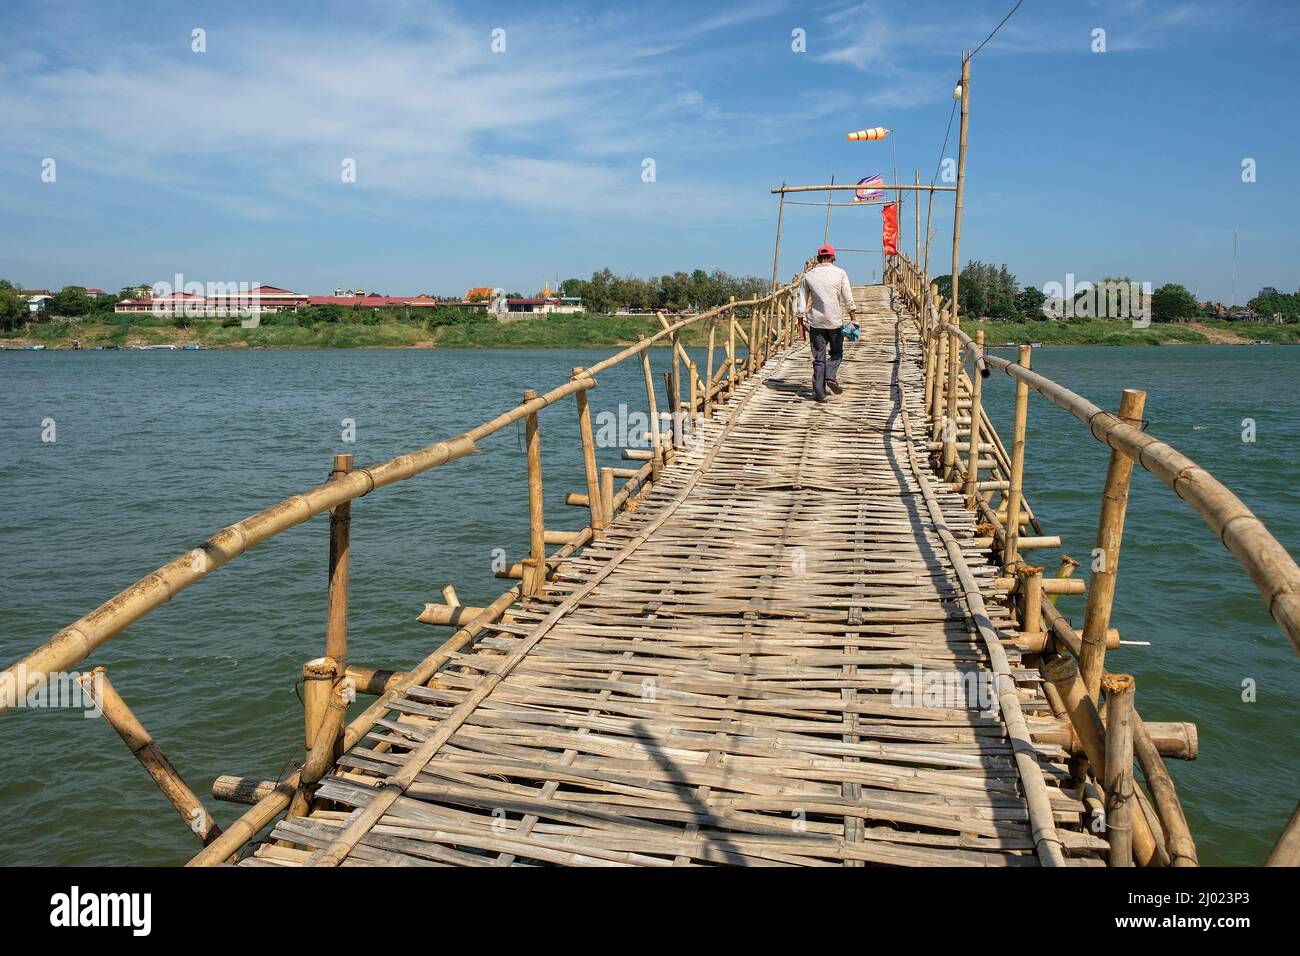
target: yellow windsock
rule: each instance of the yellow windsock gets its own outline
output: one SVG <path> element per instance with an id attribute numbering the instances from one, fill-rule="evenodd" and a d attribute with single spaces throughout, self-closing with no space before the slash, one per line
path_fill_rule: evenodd
<path id="1" fill-rule="evenodd" d="M 882 140 L 890 133 L 889 129 L 882 127 L 877 127 L 848 133 L 847 138 L 851 141 L 873 141 Z"/>

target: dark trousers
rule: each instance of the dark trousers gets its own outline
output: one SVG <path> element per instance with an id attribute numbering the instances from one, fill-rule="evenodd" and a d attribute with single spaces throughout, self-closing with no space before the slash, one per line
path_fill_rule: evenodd
<path id="1" fill-rule="evenodd" d="M 843 328 L 822 329 L 809 326 L 808 331 L 813 363 L 813 386 L 814 396 L 819 399 L 826 396 L 825 381 L 836 381 L 843 352 Z"/>

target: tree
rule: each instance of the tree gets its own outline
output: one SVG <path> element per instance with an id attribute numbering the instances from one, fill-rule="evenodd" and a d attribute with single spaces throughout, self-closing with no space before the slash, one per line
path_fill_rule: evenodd
<path id="1" fill-rule="evenodd" d="M 48 308 L 54 315 L 69 317 L 82 316 L 91 311 L 91 299 L 87 295 L 84 287 L 76 286 L 65 286 L 53 296 Z"/>
<path id="2" fill-rule="evenodd" d="M 1168 282 L 1153 293 L 1151 299 L 1152 315 L 1155 321 L 1174 321 L 1180 319 L 1196 317 L 1198 307 L 1193 295 L 1184 286 Z"/>
<path id="3" fill-rule="evenodd" d="M 28 303 L 19 293 L 19 289 L 7 280 L 0 278 L 0 330 L 6 331 L 19 328 L 28 314 Z"/>
<path id="4" fill-rule="evenodd" d="M 1018 294 L 1016 298 L 1016 307 L 1018 312 L 1026 318 L 1032 320 L 1045 320 L 1046 316 L 1043 311 L 1043 306 L 1047 300 L 1046 294 L 1036 286 L 1026 285 Z"/>

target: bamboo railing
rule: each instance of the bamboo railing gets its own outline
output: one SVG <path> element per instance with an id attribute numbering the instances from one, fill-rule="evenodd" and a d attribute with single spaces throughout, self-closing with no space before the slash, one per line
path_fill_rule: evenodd
<path id="1" fill-rule="evenodd" d="M 984 352 L 982 329 L 974 339 L 943 317 L 946 305 L 923 271 L 903 253 L 894 258 L 889 279 L 918 317 L 926 408 L 931 416 L 931 448 L 935 470 L 966 496 L 967 506 L 983 520 L 976 528 L 1000 559 L 1006 576 L 1003 580 L 1020 628 L 1018 643 L 1040 667 L 1054 711 L 1068 718 L 1086 756 L 1072 766 L 1078 784 L 1095 790 L 1103 804 L 1112 865 L 1197 865 L 1196 853 L 1174 785 L 1149 730 L 1135 709 L 1132 676 L 1106 673 L 1105 651 L 1118 645 L 1118 634 L 1110 625 L 1130 481 L 1135 464 L 1152 473 L 1197 511 L 1254 581 L 1270 613 L 1295 650 L 1300 654 L 1300 566 L 1242 501 L 1194 461 L 1142 429 L 1145 392 L 1129 389 L 1123 393 L 1118 413 L 1109 412 L 1031 369 L 1032 348 L 1022 345 L 1016 362 Z M 1102 564 L 1092 573 L 1081 634 L 1055 608 L 1055 598 L 1063 593 L 1084 594 L 1083 582 L 1069 576 L 1078 563 L 1064 557 L 1057 578 L 1044 578 L 1043 569 L 1023 561 L 1023 552 L 1040 547 L 1060 547 L 1060 538 L 1042 535 L 1025 501 L 1022 487 L 1029 392 L 1035 391 L 1085 424 L 1094 438 L 1111 449 L 1099 519 L 1097 546 Z M 1011 455 L 1007 455 L 984 407 L 983 381 L 994 369 L 1006 373 L 1016 384 Z M 1267 865 L 1300 865 L 1300 809 L 1296 811 L 1277 843 Z M 1134 755 L 1150 790 L 1150 797 L 1131 778 Z M 1040 535 L 1024 534 L 1031 522 Z M 966 357 L 972 361 L 971 375 L 965 372 Z"/>
<path id="2" fill-rule="evenodd" d="M 358 742 L 389 712 L 391 703 L 412 687 L 432 683 L 438 670 L 519 600 L 540 590 L 554 566 L 603 534 L 617 512 L 635 507 L 696 426 L 696 415 L 706 415 L 796 337 L 793 297 L 795 281 L 758 298 L 735 301 L 671 323 L 659 314 L 661 330 L 585 369 L 575 367 L 570 380 L 543 393 L 525 390 L 521 404 L 459 435 L 367 467 L 354 467 L 351 455 L 334 456 L 329 479 L 224 528 L 193 549 L 164 564 L 63 629 L 0 674 L 0 715 L 14 707 L 30 687 L 71 672 L 97 649 L 190 586 L 264 542 L 324 512 L 330 514 L 325 654 L 303 665 L 305 762 L 298 770 L 278 782 L 223 776 L 213 784 L 214 797 L 253 806 L 227 828 L 220 829 L 100 668 L 77 678 L 205 847 L 189 865 L 216 865 L 227 861 L 284 811 L 293 817 L 311 809 L 315 787 L 340 754 Z M 347 651 L 350 502 L 375 491 L 472 455 L 483 441 L 521 421 L 525 423 L 529 514 L 529 556 L 496 576 L 519 581 L 483 608 L 462 607 L 452 586 L 443 589 L 444 603 L 426 605 L 419 621 L 454 628 L 452 635 L 424 660 L 402 672 L 351 663 Z M 588 394 L 602 373 L 632 359 L 641 361 L 651 425 L 650 450 L 623 449 L 623 458 L 641 463 L 635 470 L 597 466 Z M 540 445 L 542 411 L 570 396 L 575 396 L 586 492 L 567 494 L 566 503 L 588 509 L 589 522 L 578 532 L 546 531 L 543 509 Z M 650 349 L 669 345 L 672 367 L 664 382 L 670 424 L 661 428 Z M 703 377 L 679 339 L 682 329 L 708 323 L 707 365 Z M 377 695 L 375 701 L 346 723 L 347 706 L 357 693 Z M 713 368 L 719 330 L 726 359 Z M 737 338 L 748 352 L 741 358 Z"/>

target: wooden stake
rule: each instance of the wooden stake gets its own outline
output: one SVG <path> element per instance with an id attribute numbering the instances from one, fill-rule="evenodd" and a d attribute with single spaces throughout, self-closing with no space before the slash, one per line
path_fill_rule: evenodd
<path id="1" fill-rule="evenodd" d="M 778 211 L 778 220 L 776 228 L 776 236 L 772 277 L 772 291 L 777 289 L 781 235 L 783 212 L 785 200 L 785 194 L 782 190 Z M 784 179 L 781 187 L 785 186 Z"/>
<path id="2" fill-rule="evenodd" d="M 587 390 L 580 390 L 575 392 L 578 414 L 579 428 L 584 464 L 591 526 L 597 538 L 603 537 L 607 519 L 602 510 L 599 492 L 599 479 Z M 584 370 L 580 367 L 574 367 L 572 373 L 574 378 L 579 377 Z"/>
<path id="3" fill-rule="evenodd" d="M 706 358 L 706 375 L 704 391 L 704 414 L 707 421 L 712 415 L 713 377 L 716 324 L 716 319 L 710 320 Z"/>
<path id="4" fill-rule="evenodd" d="M 960 133 L 952 248 L 951 291 L 950 290 L 951 324 L 955 327 L 959 327 L 959 315 L 960 243 L 966 170 L 967 140 L 969 120 L 970 85 L 970 57 L 963 53 L 960 108 Z"/>
<path id="5" fill-rule="evenodd" d="M 602 510 L 608 523 L 614 520 L 614 469 L 607 467 L 600 469 L 600 496 L 602 503 Z"/>
<path id="6" fill-rule="evenodd" d="M 1019 558 L 1017 541 L 1020 536 L 1020 523 L 1023 500 L 1023 477 L 1029 391 L 1028 385 L 1017 379 L 1015 394 L 1015 407 L 1011 463 L 1010 486 L 1007 498 L 1006 538 L 1003 556 L 1003 563 L 1008 572 L 1012 571 Z M 1031 365 L 1031 346 L 1024 344 L 1019 347 L 1019 364 L 1027 370 Z"/>
<path id="7" fill-rule="evenodd" d="M 538 413 L 533 411 L 526 416 L 525 425 L 527 460 L 530 545 L 530 558 L 525 564 L 523 587 L 525 596 L 540 593 L 546 577 L 542 476 Z M 529 403 L 537 397 L 535 390 L 526 390 L 523 395 L 523 403 Z"/>
<path id="8" fill-rule="evenodd" d="M 1081 675 L 1091 697 L 1096 702 L 1104 670 L 1105 636 L 1109 627 L 1116 588 L 1119 557 L 1130 485 L 1134 464 L 1133 459 L 1117 450 L 1112 450 L 1108 466 L 1097 533 L 1097 548 L 1102 566 L 1094 570 L 1091 577 L 1082 633 L 1080 664 Z M 1119 413 L 1121 419 L 1131 425 L 1140 426 L 1147 394 L 1141 390 L 1127 389 L 1123 392 Z"/>
<path id="9" fill-rule="evenodd" d="M 1133 759 L 1133 714 L 1134 680 L 1130 675 L 1109 674 L 1102 681 L 1106 692 L 1106 778 L 1103 786 L 1106 796 L 1106 816 L 1107 838 L 1110 845 L 1109 866 L 1129 867 L 1133 865 L 1133 816 L 1134 786 L 1132 769 Z"/>
<path id="10" fill-rule="evenodd" d="M 325 654 L 339 663 L 345 669 L 348 655 L 347 637 L 351 502 L 346 500 L 330 510 L 329 527 L 330 536 L 327 611 L 327 624 Z M 330 481 L 338 481 L 353 469 L 353 454 L 334 455 Z"/>
<path id="11" fill-rule="evenodd" d="M 80 675 L 77 679 L 79 684 L 151 777 L 191 831 L 205 846 L 221 835 L 221 829 L 161 750 L 156 742 L 110 683 L 105 667 L 95 667 L 91 673 Z"/>
<path id="12" fill-rule="evenodd" d="M 966 492 L 967 508 L 974 510 L 976 497 L 978 493 L 982 410 L 982 377 L 977 366 L 972 366 L 971 388 L 970 433 L 968 440 L 969 449 Z M 982 353 L 984 342 L 984 330 L 976 330 L 975 341 L 978 350 Z"/>

